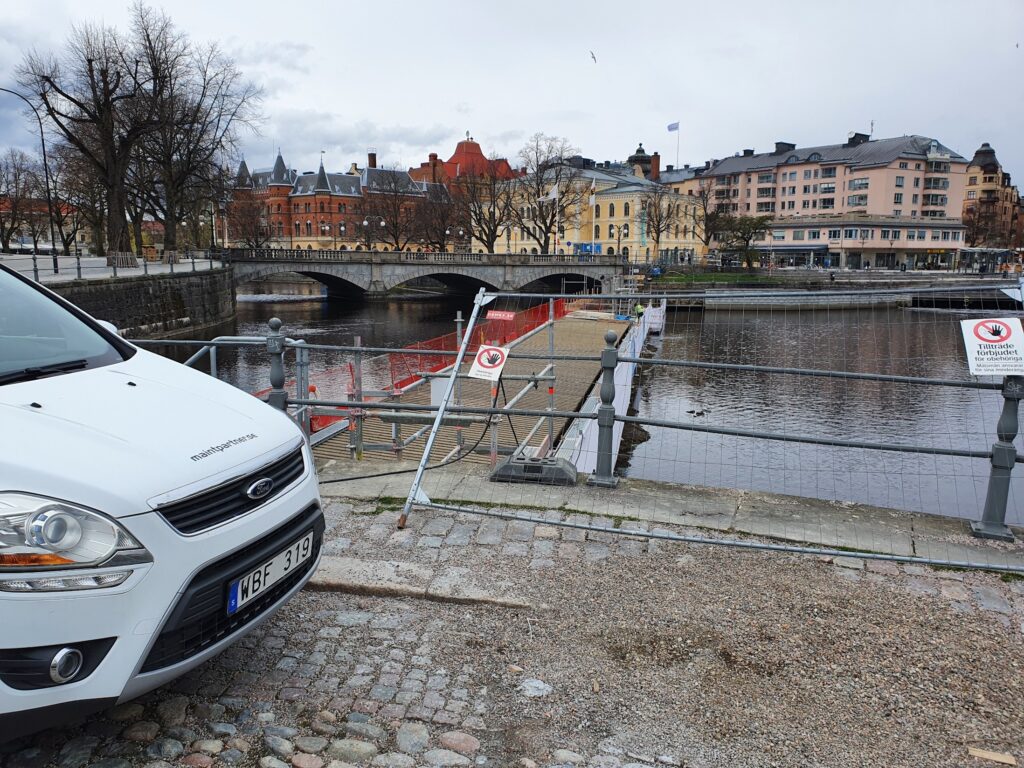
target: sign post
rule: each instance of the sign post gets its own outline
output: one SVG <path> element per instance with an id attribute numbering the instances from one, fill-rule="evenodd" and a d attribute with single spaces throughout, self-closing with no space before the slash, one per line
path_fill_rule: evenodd
<path id="1" fill-rule="evenodd" d="M 495 382 L 499 380 L 503 368 L 507 360 L 508 352 L 506 348 L 494 346 L 480 346 L 468 373 L 468 377 Z"/>

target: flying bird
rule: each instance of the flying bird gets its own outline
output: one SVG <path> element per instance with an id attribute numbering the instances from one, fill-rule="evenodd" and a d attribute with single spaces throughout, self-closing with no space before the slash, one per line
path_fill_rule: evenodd
<path id="1" fill-rule="evenodd" d="M 591 49 L 590 53 L 592 60 L 593 58 L 594 63 L 598 63 L 597 62 L 596 56 L 592 50 Z"/>

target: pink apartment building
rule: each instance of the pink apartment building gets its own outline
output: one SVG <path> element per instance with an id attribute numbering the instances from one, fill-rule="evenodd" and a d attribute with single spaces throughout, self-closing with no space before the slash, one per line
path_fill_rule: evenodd
<path id="1" fill-rule="evenodd" d="M 799 148 L 788 142 L 777 142 L 773 152 L 756 154 L 751 149 L 714 163 L 701 177 L 701 183 L 712 188 L 716 207 L 735 215 L 774 216 L 772 228 L 757 247 L 776 265 L 819 266 L 834 268 L 932 268 L 953 266 L 957 249 L 964 246 L 964 227 L 960 218 L 965 191 L 965 171 L 969 161 L 933 139 L 917 135 L 875 140 L 854 132 L 844 144 Z"/>

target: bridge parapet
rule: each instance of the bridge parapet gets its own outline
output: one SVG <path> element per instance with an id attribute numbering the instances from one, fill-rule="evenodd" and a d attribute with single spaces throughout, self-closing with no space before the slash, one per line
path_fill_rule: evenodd
<path id="1" fill-rule="evenodd" d="M 621 257 L 598 254 L 540 254 L 445 252 L 420 252 L 345 250 L 262 249 L 233 249 L 229 252 L 231 262 L 248 261 L 282 261 L 385 264 L 406 264 L 411 263 L 513 266 L 542 265 L 568 265 L 615 266 L 621 264 Z"/>

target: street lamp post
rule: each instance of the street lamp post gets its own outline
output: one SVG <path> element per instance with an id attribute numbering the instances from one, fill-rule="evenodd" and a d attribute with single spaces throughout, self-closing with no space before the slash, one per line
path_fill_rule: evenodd
<path id="1" fill-rule="evenodd" d="M 363 232 L 366 242 L 368 251 L 370 249 L 372 233 L 373 231 L 370 221 L 371 219 L 378 220 L 379 218 L 379 226 L 382 230 L 386 225 L 385 219 L 381 216 L 377 215 L 368 215 L 362 222 Z"/>
<path id="2" fill-rule="evenodd" d="M 333 228 L 326 222 L 322 220 L 319 223 L 320 235 L 321 239 L 326 238 Z"/>
<path id="3" fill-rule="evenodd" d="M 337 232 L 340 236 L 343 241 L 346 231 L 346 226 L 343 222 L 338 224 Z M 336 241 L 335 243 L 335 249 L 337 249 Z"/>
<path id="4" fill-rule="evenodd" d="M 36 117 L 39 128 L 44 171 L 44 178 L 46 194 L 51 246 L 53 253 L 53 274 L 59 274 L 58 256 L 56 247 L 53 224 L 53 210 L 51 190 L 49 180 L 50 176 L 45 141 L 45 136 L 41 117 L 37 109 L 27 97 L 20 93 L 9 89 L 0 87 L 0 91 L 6 92 L 23 100 L 30 108 Z"/>
<path id="5" fill-rule="evenodd" d="M 464 230 L 462 227 L 458 227 L 456 232 L 458 238 L 462 238 L 464 235 Z M 446 237 L 453 235 L 453 229 L 449 226 L 445 231 Z M 458 241 L 453 239 L 453 248 L 457 251 L 458 245 Z"/>

